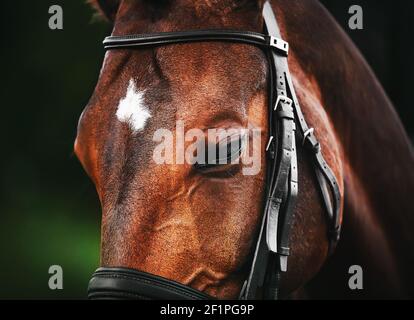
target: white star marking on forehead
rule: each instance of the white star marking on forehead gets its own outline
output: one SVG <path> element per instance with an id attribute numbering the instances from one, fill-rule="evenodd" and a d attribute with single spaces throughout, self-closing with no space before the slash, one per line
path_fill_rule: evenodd
<path id="1" fill-rule="evenodd" d="M 126 96 L 120 100 L 117 110 L 116 115 L 119 121 L 126 123 L 128 123 L 134 133 L 135 133 L 144 129 L 148 119 L 152 116 L 150 113 L 144 102 L 144 97 L 145 91 L 141 91 L 137 90 L 134 80 L 130 78 L 129 84 L 127 90 Z"/>

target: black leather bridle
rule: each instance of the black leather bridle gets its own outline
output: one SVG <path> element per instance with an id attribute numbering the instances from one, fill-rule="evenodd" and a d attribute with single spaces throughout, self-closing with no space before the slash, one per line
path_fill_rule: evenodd
<path id="1" fill-rule="evenodd" d="M 340 236 L 340 193 L 336 179 L 321 152 L 320 145 L 314 134 L 314 130 L 308 127 L 301 110 L 293 85 L 287 62 L 289 47 L 288 43 L 281 39 L 279 27 L 270 4 L 267 0 L 264 5 L 263 14 L 265 25 L 265 34 L 246 31 L 222 30 L 202 30 L 107 37 L 103 43 L 106 50 L 115 49 L 135 49 L 173 44 L 207 41 L 221 41 L 250 44 L 261 48 L 268 55 L 270 70 L 269 93 L 269 141 L 267 147 L 268 166 L 265 205 L 264 212 L 249 274 L 240 293 L 240 299 L 278 299 L 281 273 L 287 272 L 287 259 L 290 253 L 289 236 L 294 217 L 294 210 L 298 189 L 298 178 L 296 140 L 300 140 L 310 153 L 329 219 L 329 228 L 330 252 L 335 246 Z M 214 299 L 204 293 L 170 280 L 140 271 L 123 268 L 99 268 L 94 274 L 89 284 L 88 297 L 94 299 L 116 298 L 155 299 Z"/>

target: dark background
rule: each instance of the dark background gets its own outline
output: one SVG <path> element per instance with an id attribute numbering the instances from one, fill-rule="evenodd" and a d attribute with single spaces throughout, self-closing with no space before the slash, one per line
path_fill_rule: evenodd
<path id="1" fill-rule="evenodd" d="M 84 298 L 89 277 L 99 263 L 100 208 L 94 188 L 72 152 L 78 118 L 94 88 L 104 53 L 101 44 L 103 37 L 110 33 L 110 26 L 100 22 L 94 22 L 93 13 L 84 0 L 59 1 L 33 0 L 0 1 L 2 30 L 1 47 L 1 122 L 0 131 L 3 143 L 0 161 L 0 260 L 0 298 Z M 397 109 L 410 136 L 414 136 L 413 109 L 410 101 L 414 75 L 414 54 L 413 37 L 414 1 L 368 1 L 324 0 L 323 2 L 359 47 L 379 78 Z M 48 28 L 48 7 L 54 4 L 62 5 L 64 12 L 64 31 L 53 31 Z M 360 4 L 364 10 L 364 31 L 352 31 L 347 27 L 349 18 L 348 9 L 353 4 Z M 64 273 L 64 290 L 51 291 L 48 287 L 48 267 L 54 264 L 62 265 Z"/>

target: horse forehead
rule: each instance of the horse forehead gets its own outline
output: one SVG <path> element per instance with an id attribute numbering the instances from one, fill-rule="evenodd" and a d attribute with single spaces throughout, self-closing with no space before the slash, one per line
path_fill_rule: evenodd
<path id="1" fill-rule="evenodd" d="M 182 46 L 163 47 L 156 50 L 155 59 L 161 74 L 168 81 L 170 94 L 178 112 L 186 116 L 197 114 L 197 116 L 208 115 L 214 116 L 214 114 L 225 112 L 245 113 L 250 101 L 256 92 L 266 88 L 267 72 L 267 62 L 260 49 L 246 45 L 215 43 L 195 43 Z"/>
<path id="2" fill-rule="evenodd" d="M 152 132 L 151 128 L 161 126 L 174 127 L 173 119 L 182 119 L 199 126 L 213 118 L 228 116 L 239 119 L 242 123 L 246 122 L 247 112 L 250 101 L 258 89 L 264 89 L 266 85 L 267 63 L 260 49 L 246 45 L 225 45 L 217 43 L 195 43 L 182 46 L 171 46 L 158 48 L 153 51 L 110 52 L 106 59 L 106 64 L 113 67 L 105 68 L 107 72 L 127 64 L 133 67 L 127 69 L 126 76 L 117 81 L 120 94 L 114 100 L 108 99 L 114 108 L 111 113 L 115 121 L 128 125 L 134 135 L 140 135 Z"/>
<path id="3" fill-rule="evenodd" d="M 190 44 L 166 46 L 156 49 L 155 54 L 155 59 L 159 66 L 163 75 L 170 81 L 179 81 L 180 85 L 185 85 L 186 81 L 195 83 L 208 82 L 215 82 L 222 85 L 243 86 L 247 84 L 264 83 L 266 79 L 267 67 L 267 61 L 263 53 L 260 49 L 250 45 L 216 42 L 199 42 Z"/>

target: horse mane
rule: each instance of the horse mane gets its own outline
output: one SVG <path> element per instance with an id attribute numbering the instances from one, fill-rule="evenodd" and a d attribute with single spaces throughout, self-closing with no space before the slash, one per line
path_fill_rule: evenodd
<path id="1" fill-rule="evenodd" d="M 236 10 L 242 8 L 257 8 L 257 10 L 261 10 L 264 0 L 200 0 L 196 3 L 193 3 L 198 10 L 210 9 L 214 8 L 217 12 L 221 12 L 225 14 L 233 10 Z M 93 8 L 95 12 L 94 17 L 108 22 L 110 21 L 114 21 L 117 9 L 118 6 L 121 0 L 86 0 L 89 5 Z M 170 4 L 172 0 L 142 0 L 149 11 L 155 13 L 162 8 L 164 8 Z"/>

